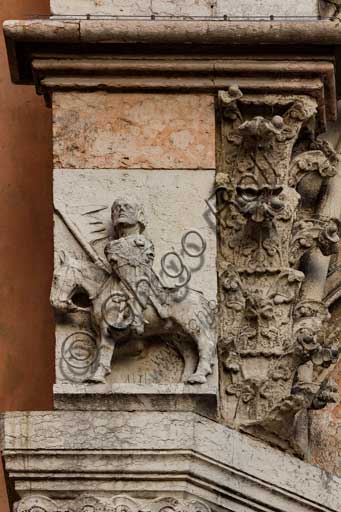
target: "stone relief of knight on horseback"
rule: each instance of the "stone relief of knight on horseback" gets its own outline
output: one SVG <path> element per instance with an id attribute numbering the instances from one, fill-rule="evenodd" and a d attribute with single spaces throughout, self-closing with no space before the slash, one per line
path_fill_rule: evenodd
<path id="1" fill-rule="evenodd" d="M 104 248 L 105 259 L 101 256 L 81 237 L 79 229 L 75 229 L 64 213 L 56 211 L 80 244 L 92 261 L 87 261 L 62 255 L 59 264 L 55 270 L 51 294 L 51 303 L 58 312 L 68 313 L 89 311 L 92 328 L 97 337 L 98 363 L 95 371 L 87 380 L 94 383 L 105 383 L 107 377 L 111 372 L 111 366 L 115 345 L 129 341 L 133 338 L 144 339 L 152 336 L 188 338 L 195 344 L 198 358 L 197 368 L 190 375 L 184 371 L 184 381 L 193 384 L 204 384 L 212 370 L 216 357 L 216 333 L 215 322 L 196 324 L 194 329 L 191 320 L 204 310 L 209 310 L 209 304 L 201 292 L 188 288 L 184 298 L 177 287 L 166 287 L 153 269 L 155 253 L 153 242 L 144 235 L 146 225 L 143 207 L 136 202 L 119 197 L 113 203 L 111 209 L 111 235 Z M 79 304 L 76 298 L 80 296 L 80 292 L 85 293 L 88 298 L 88 304 Z"/>

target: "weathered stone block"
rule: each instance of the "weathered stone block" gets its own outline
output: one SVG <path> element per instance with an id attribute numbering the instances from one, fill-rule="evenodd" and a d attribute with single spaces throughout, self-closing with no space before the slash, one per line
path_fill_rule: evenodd
<path id="1" fill-rule="evenodd" d="M 237 2 L 230 0 L 217 0 L 217 10 L 216 12 L 218 16 L 225 15 L 229 16 L 262 17 L 268 17 L 272 15 L 280 17 L 283 16 L 291 17 L 306 16 L 317 16 L 318 12 L 318 0 L 307 0 L 298 2 L 294 0 L 274 0 L 241 0 Z"/>
<path id="2" fill-rule="evenodd" d="M 52 303 L 58 312 L 57 321 L 56 371 L 59 406 L 63 406 L 62 395 L 72 395 L 74 404 L 68 403 L 67 407 L 87 407 L 116 409 L 150 409 L 165 408 L 185 410 L 197 410 L 196 402 L 202 403 L 201 412 L 215 408 L 218 378 L 215 350 L 216 342 L 215 324 L 216 294 L 216 235 L 214 217 L 205 200 L 212 195 L 215 171 L 196 171 L 96 170 L 55 169 L 54 178 L 55 230 L 55 273 L 51 297 Z M 127 309 L 127 317 L 137 306 L 134 293 L 138 294 L 139 287 L 129 274 L 120 275 L 130 266 L 129 253 L 135 250 L 135 238 L 121 236 L 114 241 L 111 206 L 121 196 L 131 204 L 139 202 L 144 209 L 143 226 L 147 227 L 136 239 L 139 245 L 148 244 L 153 253 L 151 287 L 147 292 L 150 301 L 140 310 L 144 320 L 139 321 L 136 314 L 126 326 L 111 302 L 121 298 Z M 118 268 L 119 276 L 109 266 L 107 246 L 134 242 L 128 254 L 124 255 L 124 265 Z M 206 378 L 209 368 L 204 371 L 200 381 L 192 382 L 193 376 L 205 358 L 206 351 L 214 372 Z M 144 261 L 131 261 L 135 266 L 134 275 L 147 276 L 138 265 Z M 83 384 L 73 388 L 64 384 Z M 198 363 L 198 348 L 200 344 L 200 357 Z M 211 402 L 209 408 L 206 403 L 208 398 Z M 136 405 L 136 395 L 140 403 Z M 107 339 L 108 328 L 111 334 Z"/>
<path id="3" fill-rule="evenodd" d="M 211 16 L 215 14 L 217 0 L 188 0 L 184 1 L 164 0 L 152 0 L 152 10 L 154 15 L 165 16 Z"/>
<path id="4" fill-rule="evenodd" d="M 130 384 L 125 383 L 108 385 L 98 384 L 55 384 L 54 389 L 54 406 L 58 410 L 120 411 L 161 411 L 165 412 L 180 411 L 191 411 L 213 419 L 217 419 L 217 403 L 218 389 L 217 385 L 206 385 L 194 386 L 190 384 Z M 144 367 L 142 373 L 144 377 L 148 374 L 150 365 L 149 360 L 143 359 Z M 209 381 L 217 380 L 216 378 Z"/>
<path id="5" fill-rule="evenodd" d="M 152 14 L 151 5 L 151 0 L 71 0 L 50 0 L 51 12 L 54 15 L 73 15 L 78 16 L 90 14 L 91 15 L 109 15 L 132 16 L 149 16 Z"/>
<path id="6" fill-rule="evenodd" d="M 256 0 L 252 2 L 245 0 L 238 2 L 230 0 L 71 0 L 51 0 L 51 11 L 53 15 L 84 15 L 145 16 L 149 16 L 153 14 L 157 16 L 220 16 L 225 14 L 229 16 L 242 16 L 246 17 L 253 16 L 259 17 L 272 15 L 277 16 L 288 16 L 292 17 L 303 16 L 316 16 L 318 12 L 318 0 L 307 0 L 300 2 L 289 0 L 285 2 L 278 0 L 274 1 L 268 0 Z"/>
<path id="7" fill-rule="evenodd" d="M 213 169 L 215 165 L 215 121 L 213 96 L 202 94 L 195 95 L 175 94 L 109 94 L 104 92 L 88 93 L 78 93 L 55 93 L 53 102 L 54 114 L 54 165 L 58 168 L 126 168 L 157 169 Z"/>
<path id="8" fill-rule="evenodd" d="M 209 16 L 214 15 L 216 6 L 217 0 L 188 0 L 184 1 L 174 0 L 75 0 L 71 1 L 63 0 L 51 0 L 51 13 L 54 15 L 71 15 L 80 16 L 89 14 L 94 15 L 135 16 L 149 16 L 153 14 L 159 16 Z"/>

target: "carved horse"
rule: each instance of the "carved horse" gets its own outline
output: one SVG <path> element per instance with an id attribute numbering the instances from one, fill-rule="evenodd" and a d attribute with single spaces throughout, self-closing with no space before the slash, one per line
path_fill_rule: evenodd
<path id="1" fill-rule="evenodd" d="M 131 312 L 127 306 L 127 296 L 119 281 L 93 263 L 65 256 L 60 256 L 60 263 L 55 271 L 51 293 L 51 304 L 58 311 L 66 313 L 81 312 L 86 312 L 90 314 L 92 327 L 97 334 L 99 357 L 97 370 L 88 380 L 95 382 L 105 382 L 105 378 L 111 371 L 111 362 L 116 343 L 125 343 L 133 338 L 147 338 L 151 336 L 166 336 L 171 337 L 177 335 L 182 339 L 191 339 L 197 347 L 198 355 L 198 364 L 195 372 L 185 379 L 188 383 L 206 383 L 207 375 L 211 374 L 216 350 L 216 339 L 215 322 L 209 314 L 210 305 L 201 292 L 188 289 L 185 297 L 181 298 L 179 289 L 165 289 L 166 297 L 166 313 L 165 318 L 161 318 L 151 300 L 144 311 L 144 320 L 145 326 L 144 333 L 140 335 L 133 333 L 130 327 L 129 319 Z M 118 303 L 120 310 L 117 312 L 115 303 Z M 116 315 L 115 321 L 111 320 L 112 315 Z M 200 321 L 204 315 L 205 321 Z"/>

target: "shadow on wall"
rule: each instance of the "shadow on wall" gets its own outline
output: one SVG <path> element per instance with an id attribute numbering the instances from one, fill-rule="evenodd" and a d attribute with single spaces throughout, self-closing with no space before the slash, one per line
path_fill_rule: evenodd
<path id="1" fill-rule="evenodd" d="M 2 231 L 0 243 L 0 272 L 1 276 L 0 301 L 0 410 L 52 409 L 52 398 L 54 345 L 53 318 L 49 302 L 49 291 L 52 272 L 52 181 L 51 112 L 45 106 L 42 98 L 37 97 L 33 87 L 14 86 L 10 80 L 4 40 L 1 34 L 0 39 L 0 162 L 1 169 L 0 186 L 0 216 L 2 220 Z M 0 0 L 0 20 L 23 18 L 33 14 L 47 14 L 49 10 L 49 0 Z M 0 512 L 9 512 L 2 467 L 0 464 Z"/>

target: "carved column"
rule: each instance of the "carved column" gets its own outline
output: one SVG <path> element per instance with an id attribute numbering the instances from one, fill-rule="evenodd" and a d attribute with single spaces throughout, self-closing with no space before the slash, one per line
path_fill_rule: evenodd
<path id="1" fill-rule="evenodd" d="M 339 240 L 340 198 L 339 157 L 333 148 L 318 137 L 337 116 L 336 99 L 341 89 L 337 79 L 338 53 L 341 42 L 339 26 L 332 21 L 286 22 L 223 21 L 223 2 L 178 2 L 160 2 L 159 11 L 183 18 L 155 19 L 149 3 L 121 4 L 54 0 L 52 19 L 6 22 L 5 31 L 13 82 L 32 84 L 53 110 L 55 257 L 51 302 L 56 314 L 56 383 L 54 389 L 54 412 L 4 413 L 1 418 L 1 440 L 12 503 L 16 511 L 71 512 L 107 511 L 154 512 L 339 511 L 340 480 L 307 463 L 309 459 L 309 410 L 321 408 L 337 398 L 336 388 L 322 370 L 338 361 L 338 340 L 327 336 L 328 302 L 323 302 L 326 274 Z M 69 16 L 71 2 L 78 16 Z M 124 12 L 131 19 L 115 19 Z"/>
<path id="2" fill-rule="evenodd" d="M 218 211 L 220 223 L 220 260 L 219 264 L 221 309 L 220 326 L 220 347 L 222 380 L 221 393 L 222 416 L 227 423 L 302 453 L 302 431 L 294 433 L 298 413 L 311 408 L 321 408 L 329 402 L 338 400 L 336 383 L 319 378 L 319 368 L 326 368 L 337 361 L 338 349 L 332 345 L 339 340 L 325 339 L 325 325 L 330 316 L 321 295 L 314 285 L 320 266 L 323 273 L 323 262 L 315 261 L 319 254 L 326 256 L 336 253 L 339 240 L 339 217 L 328 217 L 325 207 L 328 181 L 338 173 L 338 156 L 329 144 L 316 138 L 317 122 L 317 102 L 308 96 L 244 96 L 238 88 L 232 86 L 228 91 L 220 93 L 220 158 L 217 185 L 220 196 Z"/>

